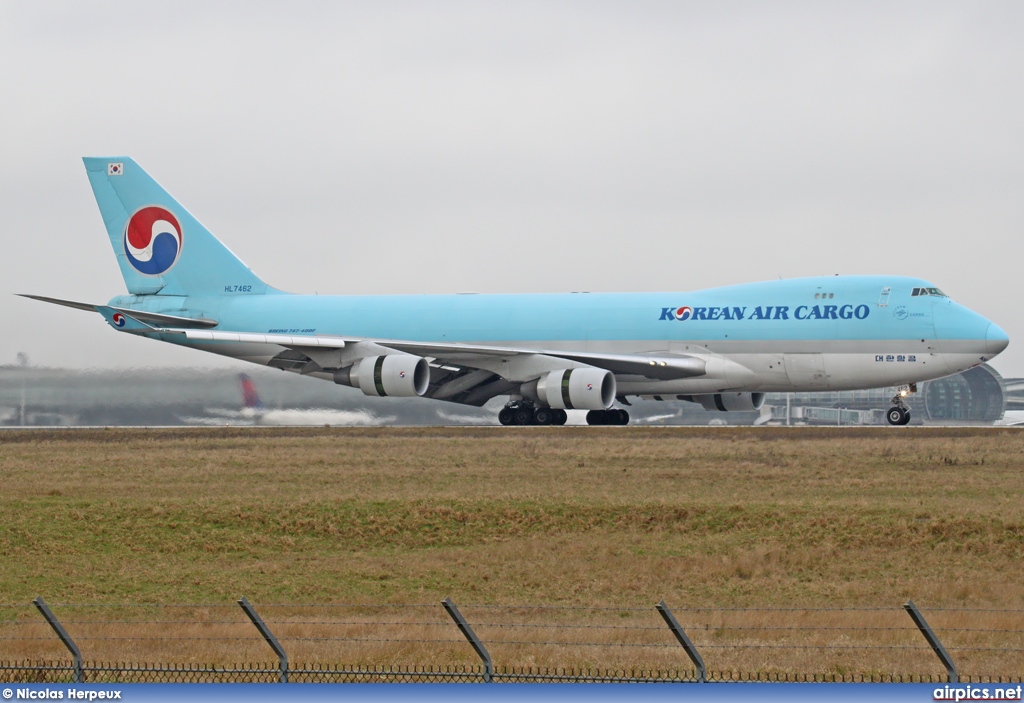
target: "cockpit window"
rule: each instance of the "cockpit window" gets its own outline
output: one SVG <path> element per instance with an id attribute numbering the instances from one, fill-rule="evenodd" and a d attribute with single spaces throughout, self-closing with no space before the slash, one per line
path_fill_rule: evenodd
<path id="1" fill-rule="evenodd" d="M 929 295 L 937 296 L 942 297 L 947 297 L 942 291 L 937 288 L 928 288 L 927 290 Z"/>
<path id="2" fill-rule="evenodd" d="M 911 296 L 927 296 L 948 297 L 940 289 L 932 287 L 933 288 L 920 288 L 913 288 Z"/>

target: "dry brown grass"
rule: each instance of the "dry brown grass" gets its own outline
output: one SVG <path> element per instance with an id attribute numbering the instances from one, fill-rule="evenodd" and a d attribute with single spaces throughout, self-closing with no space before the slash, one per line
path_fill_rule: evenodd
<path id="1" fill-rule="evenodd" d="M 899 604 L 911 597 L 923 607 L 1024 609 L 1021 563 L 1024 541 L 1024 434 L 1011 429 L 909 428 L 888 429 L 702 428 L 261 429 L 18 431 L 0 433 L 0 602 L 24 604 L 38 594 L 51 602 L 213 603 L 205 609 L 118 611 L 132 623 L 102 624 L 104 610 L 57 609 L 82 635 L 87 638 L 90 660 L 266 661 L 268 652 L 233 601 L 244 593 L 255 603 L 289 603 L 264 614 L 289 642 L 292 661 L 363 663 L 475 663 L 437 603 L 450 595 L 474 621 L 498 662 L 509 665 L 689 668 L 678 647 L 596 647 L 592 644 L 673 644 L 652 606 L 663 597 L 677 612 L 713 669 L 814 671 L 939 670 L 931 654 L 913 649 L 816 651 L 815 646 L 923 645 Z M 963 630 L 979 626 L 950 611 L 935 613 L 959 647 L 989 647 L 1000 635 Z M 977 671 L 1024 671 L 1018 654 L 962 651 L 959 656 Z M 0 643 L 0 659 L 59 656 L 44 626 L 39 640 Z M 885 612 L 688 611 L 684 608 L 793 607 L 809 608 L 873 606 Z M 423 603 L 427 609 L 303 609 L 297 603 Z M 0 609 L 4 632 L 40 627 L 33 608 Z M 466 605 L 540 604 L 624 608 L 592 611 L 475 609 Z M 989 629 L 1024 628 L 1019 613 L 972 614 Z M 348 639 L 456 640 L 450 643 L 337 642 Z M 227 624 L 170 624 L 198 618 Z M 587 630 L 552 625 L 601 625 Z"/>

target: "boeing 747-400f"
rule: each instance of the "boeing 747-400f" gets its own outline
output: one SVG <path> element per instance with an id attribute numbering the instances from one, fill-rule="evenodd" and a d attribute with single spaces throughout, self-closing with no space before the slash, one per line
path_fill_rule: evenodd
<path id="1" fill-rule="evenodd" d="M 418 396 L 479 407 L 496 396 L 510 397 L 498 416 L 501 424 L 563 424 L 569 408 L 586 409 L 589 424 L 627 424 L 628 412 L 614 406 L 632 396 L 691 401 L 719 411 L 758 409 L 766 392 L 848 390 L 900 385 L 912 393 L 918 382 L 956 373 L 993 358 L 1008 345 L 1008 337 L 996 324 L 951 300 L 929 281 L 899 276 L 844 276 L 779 280 L 687 292 L 485 295 L 316 296 L 285 293 L 268 286 L 129 157 L 84 158 L 88 176 L 129 294 L 96 305 L 38 296 L 27 297 L 100 313 L 117 331 L 207 351 L 355 387 L 370 396 Z M 906 424 L 910 417 L 900 394 L 887 414 L 891 424 Z"/>

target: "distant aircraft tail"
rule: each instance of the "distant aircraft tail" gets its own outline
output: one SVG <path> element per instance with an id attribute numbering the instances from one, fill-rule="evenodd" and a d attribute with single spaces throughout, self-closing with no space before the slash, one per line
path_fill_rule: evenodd
<path id="1" fill-rule="evenodd" d="M 264 405 L 258 393 L 254 382 L 248 374 L 242 373 L 239 376 L 243 398 L 244 407 L 253 410 L 264 410 Z"/>
<path id="2" fill-rule="evenodd" d="M 278 292 L 268 286 L 140 167 L 129 157 L 83 158 L 92 188 L 129 293 L 140 295 L 238 295 Z"/>

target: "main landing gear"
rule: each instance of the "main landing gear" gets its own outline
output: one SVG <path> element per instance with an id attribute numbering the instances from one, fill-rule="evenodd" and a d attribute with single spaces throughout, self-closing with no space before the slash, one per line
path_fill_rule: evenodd
<path id="1" fill-rule="evenodd" d="M 523 401 L 513 401 L 504 407 L 499 413 L 498 417 L 500 424 L 507 426 L 512 425 L 564 425 L 567 420 L 567 414 L 565 410 L 546 407 L 536 407 L 531 403 Z"/>
<path id="2" fill-rule="evenodd" d="M 509 402 L 499 413 L 498 417 L 499 423 L 506 426 L 517 425 L 564 425 L 567 420 L 567 414 L 565 410 L 536 406 L 531 402 L 523 400 Z M 588 425 L 628 425 L 630 417 L 627 411 L 622 409 L 609 409 L 607 410 L 592 410 L 587 413 L 586 419 Z"/>
<path id="3" fill-rule="evenodd" d="M 628 412 L 623 409 L 609 409 L 607 410 L 592 410 L 588 412 L 586 418 L 588 425 L 619 425 L 623 426 L 628 424 L 630 418 Z"/>

